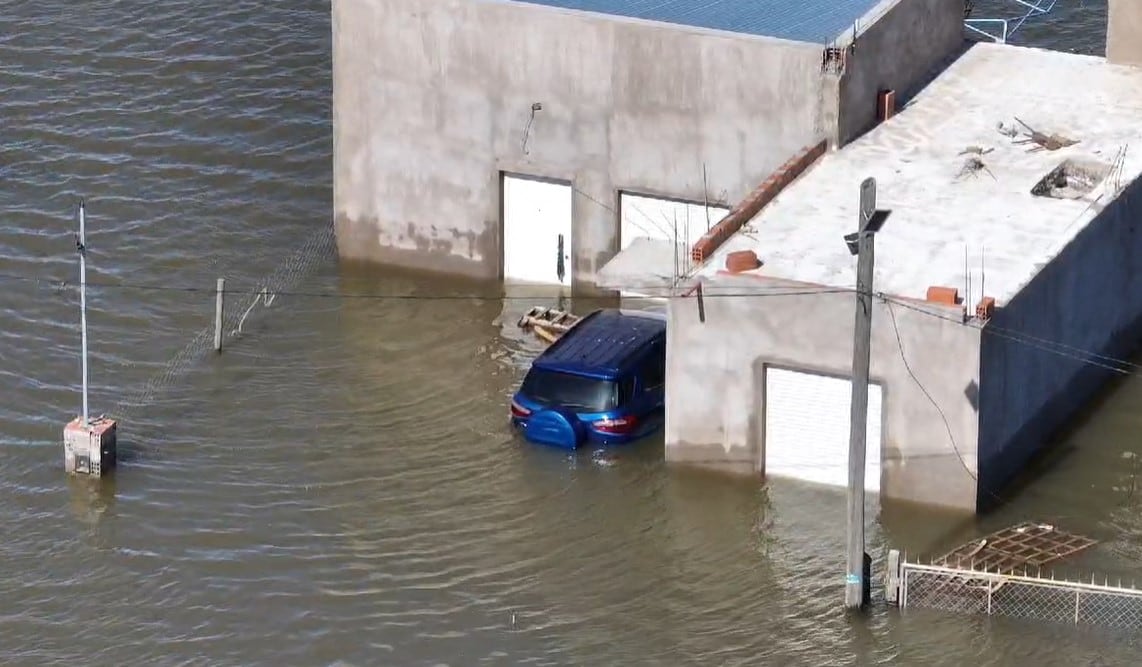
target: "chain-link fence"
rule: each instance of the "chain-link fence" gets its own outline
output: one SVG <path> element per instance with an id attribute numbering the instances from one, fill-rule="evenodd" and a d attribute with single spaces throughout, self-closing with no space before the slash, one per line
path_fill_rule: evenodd
<path id="1" fill-rule="evenodd" d="M 963 613 L 973 613 L 1029 619 L 1034 621 L 1142 630 L 1142 591 L 1116 582 L 1091 583 L 1059 580 L 1024 574 L 1004 574 L 943 566 L 901 563 L 899 582 L 899 603 L 901 608 L 920 607 Z"/>
<path id="2" fill-rule="evenodd" d="M 261 281 L 257 289 L 251 291 L 227 289 L 227 303 L 222 324 L 223 340 L 241 335 L 242 329 L 258 306 L 267 307 L 272 304 L 277 293 L 290 290 L 313 271 L 319 263 L 329 258 L 334 253 L 335 239 L 333 224 L 327 224 L 310 235 L 305 242 L 279 264 L 274 271 Z M 153 376 L 121 400 L 107 415 L 123 420 L 137 410 L 147 405 L 212 349 L 216 325 L 207 323 Z M 237 303 L 230 303 L 231 297 Z"/>

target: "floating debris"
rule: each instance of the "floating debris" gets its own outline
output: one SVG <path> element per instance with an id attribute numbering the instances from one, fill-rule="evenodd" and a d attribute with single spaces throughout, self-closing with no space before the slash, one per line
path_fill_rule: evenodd
<path id="1" fill-rule="evenodd" d="M 523 315 L 517 325 L 525 331 L 529 331 L 548 344 L 553 343 L 557 340 L 572 327 L 580 321 L 580 317 L 569 312 L 552 308 L 536 306 Z"/>

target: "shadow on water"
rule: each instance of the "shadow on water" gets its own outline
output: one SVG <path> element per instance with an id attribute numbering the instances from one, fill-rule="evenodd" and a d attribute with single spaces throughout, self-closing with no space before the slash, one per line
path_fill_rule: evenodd
<path id="1" fill-rule="evenodd" d="M 1140 384 L 1132 378 L 1120 375 L 1112 375 L 1103 387 L 1098 390 L 1052 437 L 1043 447 L 1029 458 L 1023 469 L 999 489 L 981 489 L 982 515 L 989 515 L 1002 512 L 1003 508 L 1022 497 L 1042 493 L 1039 482 L 1067 468 L 1090 447 L 1088 436 L 1092 427 L 1097 429 L 1102 414 L 1114 411 L 1114 404 L 1125 395 L 1129 395 L 1138 390 Z M 1045 515 L 1044 519 L 1056 518 Z"/>

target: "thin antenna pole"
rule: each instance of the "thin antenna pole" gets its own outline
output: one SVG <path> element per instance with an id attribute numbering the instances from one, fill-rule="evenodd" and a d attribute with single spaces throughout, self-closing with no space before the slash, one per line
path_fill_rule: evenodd
<path id="1" fill-rule="evenodd" d="M 676 287 L 679 283 L 680 276 L 679 275 L 679 244 L 677 224 L 676 219 L 673 228 L 673 237 L 674 242 L 673 247 L 673 258 L 674 262 L 673 271 L 673 285 Z"/>
<path id="2" fill-rule="evenodd" d="M 981 299 L 986 297 L 985 284 L 986 277 L 985 268 L 985 246 L 981 246 Z"/>
<path id="3" fill-rule="evenodd" d="M 79 203 L 79 229 L 77 243 L 77 248 L 80 259 L 80 299 L 81 321 L 81 356 L 82 378 L 82 418 L 84 427 L 89 426 L 88 379 L 87 323 L 86 308 L 86 289 L 85 204 L 82 198 Z"/>
<path id="4" fill-rule="evenodd" d="M 703 187 L 704 209 L 707 225 L 707 232 L 709 232 L 712 227 L 710 216 L 708 191 L 707 172 L 706 163 L 703 163 Z M 689 244 L 689 239 L 686 240 Z"/>
<path id="5" fill-rule="evenodd" d="M 964 266 L 965 268 L 965 287 L 964 302 L 969 305 L 972 303 L 971 298 L 971 280 L 969 266 L 969 252 L 967 244 L 965 244 Z"/>
<path id="6" fill-rule="evenodd" d="M 684 247 L 688 248 L 691 242 L 690 227 L 690 208 L 688 205 L 685 210 L 686 214 L 684 221 Z M 689 274 L 691 267 L 689 253 L 684 252 L 683 257 L 684 269 L 686 274 Z M 678 251 L 676 247 L 676 252 Z"/>

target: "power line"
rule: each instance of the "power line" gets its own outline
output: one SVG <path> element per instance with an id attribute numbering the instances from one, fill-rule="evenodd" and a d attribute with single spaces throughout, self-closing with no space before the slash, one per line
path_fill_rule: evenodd
<path id="1" fill-rule="evenodd" d="M 1049 340 L 987 323 L 975 324 L 939 314 L 916 306 L 906 301 L 883 294 L 877 294 L 881 300 L 924 315 L 977 330 L 983 334 L 990 335 L 1086 364 L 1102 368 L 1123 375 L 1142 375 L 1142 365 L 1131 361 L 1094 352 L 1055 341 Z"/>
<path id="2" fill-rule="evenodd" d="M 355 300 L 451 301 L 512 301 L 541 299 L 544 295 L 464 294 L 425 294 L 316 292 L 284 290 L 280 291 L 269 290 L 275 296 L 307 298 L 321 298 Z M 736 293 L 716 293 L 716 297 L 745 298 L 852 293 L 850 288 L 769 288 Z M 216 287 L 177 286 L 135 283 L 111 283 L 87 281 L 87 288 L 101 289 L 216 294 Z M 71 289 L 78 286 L 64 280 L 6 274 L 0 274 L 0 281 L 9 281 L 41 284 L 58 290 Z M 614 296 L 573 296 L 572 301 L 614 301 Z M 262 289 L 252 290 L 237 290 L 227 289 L 224 293 L 230 295 L 253 295 Z M 620 289 L 648 289 L 643 286 Z"/>
<path id="3" fill-rule="evenodd" d="M 1133 362 L 1091 352 L 1082 349 L 992 325 L 975 325 L 923 309 L 903 301 L 891 298 L 881 294 L 880 298 L 885 302 L 892 322 L 901 358 L 910 377 L 939 413 L 944 425 L 954 453 L 961 465 L 978 487 L 1001 504 L 1009 500 L 980 482 L 977 474 L 973 473 L 959 449 L 945 413 L 913 371 L 906 357 L 893 306 L 894 304 L 916 312 L 952 323 L 971 327 L 981 331 L 981 334 L 989 334 L 1053 354 L 1072 359 L 1081 363 L 1092 365 L 1124 375 L 1142 375 L 1138 370 L 1142 366 Z M 1118 365 L 1114 366 L 1092 360 L 1087 357 L 1094 357 L 1107 360 Z M 1063 351 L 1070 350 L 1086 355 L 1085 357 Z M 1137 370 L 1128 370 L 1127 366 Z"/>
<path id="4" fill-rule="evenodd" d="M 1126 376 L 1142 375 L 1142 364 L 1088 350 L 988 323 L 965 322 L 960 318 L 946 316 L 918 306 L 906 300 L 883 293 L 873 293 L 880 300 L 923 315 L 961 326 L 1061 357 Z M 507 302 L 533 301 L 548 297 L 544 294 L 521 295 L 476 293 L 462 294 L 372 293 L 296 291 L 291 290 L 266 290 L 276 296 L 316 299 L 399 301 L 472 301 Z M 775 287 L 771 288 L 753 288 L 747 291 L 731 292 L 707 291 L 704 298 L 756 298 L 806 296 L 834 294 L 856 294 L 856 289 L 836 287 Z M 110 283 L 88 280 L 87 289 L 105 290 L 144 291 L 216 295 L 216 286 L 179 286 L 142 283 Z M 48 286 L 59 292 L 79 287 L 68 280 L 0 273 L 0 281 L 19 282 Z M 615 296 L 588 295 L 571 297 L 571 301 L 581 303 L 614 302 Z M 227 289 L 224 293 L 228 295 L 255 296 L 263 290 L 261 286 L 255 289 Z M 626 288 L 633 291 L 646 290 L 645 285 Z M 665 296 L 678 296 L 673 292 Z"/>
<path id="5" fill-rule="evenodd" d="M 670 230 L 655 222 L 651 216 L 636 206 L 632 205 L 632 208 L 636 211 L 651 225 L 659 232 L 660 232 L 669 240 L 672 231 L 676 233 L 678 231 L 676 221 L 672 223 L 669 219 L 664 218 L 664 222 L 670 225 Z M 579 195 L 597 205 L 603 209 L 621 218 L 621 212 L 595 197 L 583 191 L 576 187 L 571 187 L 573 193 Z M 653 232 L 629 217 L 629 222 L 645 232 L 653 234 Z M 708 202 L 701 205 L 707 210 L 712 207 Z M 643 196 L 633 193 L 623 193 L 635 196 Z M 697 201 L 693 204 L 699 205 Z"/>
<path id="6" fill-rule="evenodd" d="M 1006 500 L 990 489 L 982 485 L 976 473 L 971 470 L 959 448 L 947 417 L 945 413 L 939 404 L 919 379 L 913 370 L 907 358 L 901 336 L 899 331 L 896 317 L 892 301 L 884 299 L 889 313 L 898 347 L 899 355 L 907 372 L 913 381 L 937 411 L 943 423 L 955 456 L 967 474 L 976 483 L 977 488 L 981 488 L 998 501 L 1002 502 Z"/>

